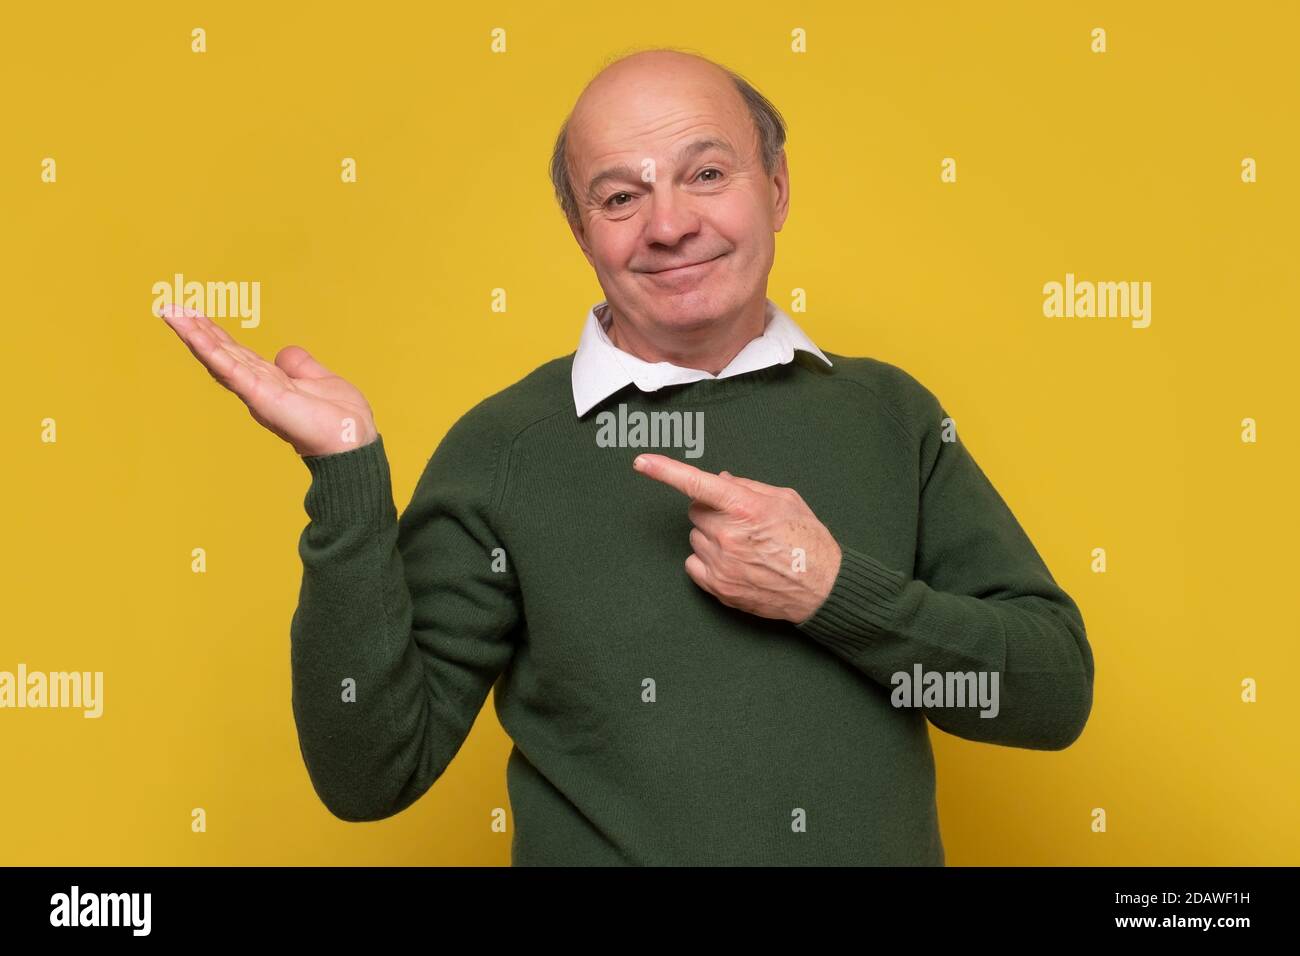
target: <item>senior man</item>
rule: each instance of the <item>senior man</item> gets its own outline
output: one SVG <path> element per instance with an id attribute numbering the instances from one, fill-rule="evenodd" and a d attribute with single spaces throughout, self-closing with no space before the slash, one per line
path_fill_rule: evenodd
<path id="1" fill-rule="evenodd" d="M 440 442 L 399 518 L 384 445 L 362 394 L 293 345 L 268 364 L 201 315 L 167 312 L 166 319 L 213 375 L 243 399 L 255 419 L 293 445 L 310 471 L 300 599 L 291 624 L 293 711 L 308 775 L 328 810 L 346 821 L 379 821 L 410 806 L 438 780 L 464 741 L 489 692 L 513 745 L 506 767 L 512 818 L 482 808 L 482 825 L 509 829 L 513 864 L 944 864 L 927 721 L 970 740 L 1034 749 L 1063 749 L 1078 737 L 1091 710 L 1093 662 L 1081 615 L 960 440 L 937 397 L 901 369 L 881 361 L 822 352 L 765 293 L 775 244 L 790 205 L 783 122 L 775 108 L 738 75 L 691 53 L 651 49 L 614 61 L 585 87 L 557 139 L 551 175 L 568 224 L 607 297 L 590 310 L 577 348 L 470 408 Z"/>

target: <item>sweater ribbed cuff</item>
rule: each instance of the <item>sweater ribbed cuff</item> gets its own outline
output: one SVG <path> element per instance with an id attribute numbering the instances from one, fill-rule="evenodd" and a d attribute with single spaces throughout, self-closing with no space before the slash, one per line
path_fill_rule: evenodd
<path id="1" fill-rule="evenodd" d="M 877 636 L 891 631 L 897 618 L 899 596 L 908 581 L 908 576 L 886 566 L 867 554 L 841 544 L 841 564 L 831 590 L 826 599 L 810 617 L 796 626 L 801 630 L 827 646 L 851 652 L 868 647 Z"/>
<path id="2" fill-rule="evenodd" d="M 357 448 L 325 455 L 300 456 L 312 475 L 312 481 L 304 500 L 305 509 L 312 521 L 371 521 L 395 511 L 388 461 L 381 434 L 373 441 Z"/>

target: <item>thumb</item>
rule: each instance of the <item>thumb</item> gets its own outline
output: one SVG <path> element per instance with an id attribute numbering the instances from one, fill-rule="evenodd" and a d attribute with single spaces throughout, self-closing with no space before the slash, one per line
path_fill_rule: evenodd
<path id="1" fill-rule="evenodd" d="M 304 349 L 298 346 L 290 345 L 280 350 L 275 357 L 275 364 L 292 378 L 317 379 L 329 377 L 334 374 L 318 362 Z"/>

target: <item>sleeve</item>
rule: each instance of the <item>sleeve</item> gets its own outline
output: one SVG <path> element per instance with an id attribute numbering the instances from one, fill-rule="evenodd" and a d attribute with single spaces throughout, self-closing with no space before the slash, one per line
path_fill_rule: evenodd
<path id="1" fill-rule="evenodd" d="M 411 805 L 433 785 L 461 747 L 494 682 L 511 659 L 523 608 L 514 571 L 493 531 L 490 514 L 498 476 L 493 443 L 463 419 L 450 430 L 424 468 L 407 510 L 397 517 L 382 435 L 367 445 L 335 454 L 302 457 L 312 476 L 304 504 L 310 520 L 298 541 L 303 570 L 298 604 L 291 622 L 292 708 L 302 755 L 315 792 L 333 815 L 347 821 L 374 821 L 394 815 Z"/>
<path id="2" fill-rule="evenodd" d="M 1081 613 L 1072 598 L 1058 586 L 1022 527 L 956 434 L 943 441 L 944 411 L 932 394 L 922 388 L 920 416 L 926 423 L 919 440 L 920 472 L 919 528 L 915 567 L 907 573 L 841 543 L 842 564 L 826 600 L 799 628 L 878 682 L 899 691 L 927 672 L 986 675 L 986 688 L 996 688 L 996 706 L 933 706 L 924 708 L 931 723 L 954 735 L 976 741 L 1040 750 L 1063 750 L 1080 736 L 1091 710 L 1094 664 Z M 906 672 L 910 682 L 895 677 Z"/>

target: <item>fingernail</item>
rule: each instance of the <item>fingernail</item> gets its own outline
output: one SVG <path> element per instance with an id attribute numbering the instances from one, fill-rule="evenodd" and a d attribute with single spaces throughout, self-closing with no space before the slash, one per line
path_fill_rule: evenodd
<path id="1" fill-rule="evenodd" d="M 646 466 L 646 460 L 644 456 L 639 456 L 634 459 L 633 466 L 636 471 L 643 472 Z"/>

